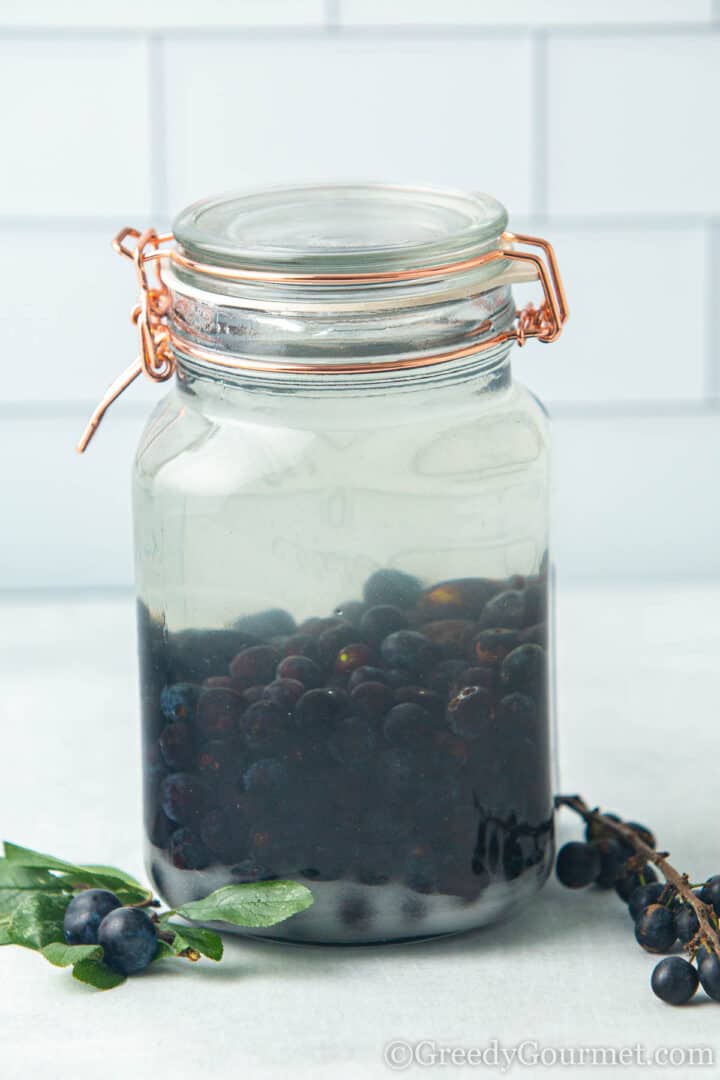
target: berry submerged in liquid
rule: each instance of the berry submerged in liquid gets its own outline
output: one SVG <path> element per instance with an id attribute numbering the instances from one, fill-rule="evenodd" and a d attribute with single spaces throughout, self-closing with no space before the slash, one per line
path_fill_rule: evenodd
<path id="1" fill-rule="evenodd" d="M 226 868 L 227 882 L 260 881 L 295 874 L 317 883 L 346 881 L 376 889 L 386 885 L 408 889 L 408 896 L 454 897 L 466 904 L 478 900 L 489 885 L 531 874 L 544 878 L 551 855 L 551 796 L 546 762 L 547 740 L 545 581 L 459 579 L 428 587 L 400 570 L 381 570 L 367 579 L 362 600 L 347 600 L 298 624 L 280 607 L 242 616 L 231 631 L 183 631 L 175 636 L 143 613 L 144 648 L 163 661 L 150 671 L 145 700 L 147 818 L 153 843 L 178 872 Z M 348 892 L 334 900 L 338 922 L 362 937 L 374 923 L 374 910 L 360 892 Z M 623 870 L 620 854 L 605 871 L 613 883 Z M 161 681 L 167 669 L 175 681 Z"/>

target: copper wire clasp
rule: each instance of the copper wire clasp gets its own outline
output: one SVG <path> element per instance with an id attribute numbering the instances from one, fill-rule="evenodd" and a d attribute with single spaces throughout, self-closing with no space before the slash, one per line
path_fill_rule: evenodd
<path id="1" fill-rule="evenodd" d="M 133 310 L 132 319 L 139 329 L 140 355 L 111 385 L 91 417 L 78 446 L 79 453 L 85 450 L 105 413 L 114 400 L 142 373 L 155 381 L 164 381 L 171 377 L 175 369 L 172 337 L 166 321 L 172 300 L 161 273 L 161 260 L 165 257 L 180 267 L 221 280 L 328 287 L 367 284 L 394 284 L 428 279 L 474 270 L 489 263 L 506 261 L 530 264 L 542 286 L 544 298 L 538 309 L 531 302 L 516 313 L 516 324 L 493 336 L 476 338 L 486 325 L 475 329 L 471 342 L 446 352 L 412 358 L 344 361 L 319 367 L 307 361 L 278 361 L 244 357 L 228 357 L 188 341 L 176 340 L 175 344 L 191 357 L 237 369 L 278 373 L 333 374 L 381 372 L 428 366 L 460 359 L 514 340 L 521 347 L 529 337 L 550 343 L 559 337 L 568 315 L 566 298 L 553 248 L 546 240 L 523 234 L 503 233 L 498 248 L 459 262 L 409 269 L 337 274 L 310 274 L 203 265 L 175 249 L 161 250 L 161 246 L 173 240 L 173 235 L 125 228 L 113 240 L 114 251 L 134 262 L 142 300 Z M 541 249 L 541 253 L 516 250 L 515 244 Z M 125 245 L 128 238 L 134 239 L 134 246 Z"/>
<path id="2" fill-rule="evenodd" d="M 547 266 L 541 256 L 535 253 L 518 251 L 513 248 L 506 248 L 502 255 L 514 261 L 532 263 L 543 288 L 544 300 L 538 309 L 531 302 L 517 312 L 517 325 L 514 332 L 519 346 L 523 346 L 528 338 L 532 337 L 546 343 L 554 341 L 559 337 L 568 316 L 567 300 L 553 247 L 549 242 L 541 238 L 523 234 L 503 233 L 503 244 L 517 243 L 540 248 L 544 254 L 547 261 Z"/>
<path id="3" fill-rule="evenodd" d="M 158 234 L 153 228 L 141 232 L 132 228 L 125 228 L 117 234 L 112 243 L 113 249 L 119 254 L 131 260 L 135 267 L 141 294 L 141 301 L 132 311 L 131 318 L 138 328 L 140 343 L 140 353 L 136 360 L 111 384 L 90 418 L 77 447 L 78 453 L 85 451 L 106 411 L 121 393 L 143 372 L 150 379 L 160 382 L 171 378 L 175 368 L 174 357 L 170 345 L 166 319 L 170 306 L 170 295 L 160 273 L 160 260 L 167 253 L 160 250 L 160 246 L 172 240 L 172 234 Z M 137 241 L 133 247 L 126 246 L 125 241 L 130 237 Z"/>

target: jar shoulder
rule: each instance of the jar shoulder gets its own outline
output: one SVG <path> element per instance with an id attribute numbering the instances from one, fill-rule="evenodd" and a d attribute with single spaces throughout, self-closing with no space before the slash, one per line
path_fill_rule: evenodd
<path id="1" fill-rule="evenodd" d="M 349 482 L 373 474 L 377 483 L 383 476 L 413 473 L 430 482 L 433 476 L 457 476 L 468 472 L 528 466 L 546 458 L 549 441 L 549 415 L 539 399 L 521 383 L 513 382 L 505 393 L 488 402 L 484 395 L 460 394 L 440 408 L 430 395 L 399 399 L 390 410 L 386 401 L 358 400 L 355 408 L 347 408 L 347 402 L 313 400 L 308 409 L 294 401 L 284 410 L 281 401 L 267 407 L 249 400 L 246 407 L 217 413 L 190 405 L 174 387 L 154 409 L 142 433 L 135 460 L 136 479 L 145 486 L 159 484 L 174 487 L 200 477 L 212 487 L 241 487 L 261 476 L 283 485 L 312 477 L 314 484 L 323 478 L 337 482 L 343 473 Z"/>

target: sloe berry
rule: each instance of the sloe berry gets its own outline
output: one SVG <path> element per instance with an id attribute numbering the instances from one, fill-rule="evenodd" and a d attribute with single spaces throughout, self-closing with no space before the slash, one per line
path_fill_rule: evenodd
<path id="1" fill-rule="evenodd" d="M 120 906 L 120 900 L 108 890 L 95 888 L 84 890 L 73 897 L 65 911 L 63 926 L 65 942 L 69 945 L 94 945 L 98 943 L 98 932 L 101 921 L 109 912 Z"/>
<path id="2" fill-rule="evenodd" d="M 155 956 L 157 949 L 157 936 L 155 926 L 146 912 L 139 908 L 119 907 L 105 916 L 100 924 L 98 938 L 103 950 L 105 963 L 114 970 L 126 975 L 135 974 L 147 968 Z"/>

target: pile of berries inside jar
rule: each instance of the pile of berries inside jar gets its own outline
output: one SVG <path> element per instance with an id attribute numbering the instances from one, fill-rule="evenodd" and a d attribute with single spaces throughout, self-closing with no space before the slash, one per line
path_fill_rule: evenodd
<path id="1" fill-rule="evenodd" d="M 365 583 L 362 596 L 298 623 L 279 607 L 241 616 L 230 628 L 171 630 L 159 614 L 140 607 L 140 644 L 146 764 L 145 804 L 152 873 L 162 893 L 177 892 L 177 874 L 185 874 L 185 896 L 200 896 L 222 883 L 291 878 L 307 879 L 315 891 L 334 882 L 331 903 L 339 926 L 369 934 L 381 888 L 389 889 L 411 936 L 420 936 L 429 905 L 441 898 L 461 909 L 481 905 L 485 895 L 497 894 L 496 907 L 508 902 L 507 884 L 523 877 L 544 880 L 552 858 L 552 801 L 548 749 L 547 576 L 448 580 L 427 587 L 406 572 L 390 569 L 376 571 Z"/>

